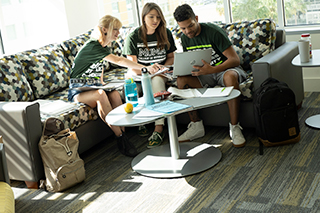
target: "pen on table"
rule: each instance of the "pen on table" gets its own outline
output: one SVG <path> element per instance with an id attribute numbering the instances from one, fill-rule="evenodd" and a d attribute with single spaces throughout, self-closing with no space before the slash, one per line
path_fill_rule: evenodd
<path id="1" fill-rule="evenodd" d="M 225 86 L 221 91 L 222 93 L 225 89 Z"/>

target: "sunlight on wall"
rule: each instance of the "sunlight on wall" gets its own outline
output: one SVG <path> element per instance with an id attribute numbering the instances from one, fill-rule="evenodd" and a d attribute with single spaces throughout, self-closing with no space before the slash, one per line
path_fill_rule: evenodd
<path id="1" fill-rule="evenodd" d="M 1 5 L 0 10 L 0 24 L 2 32 L 5 54 L 11 54 L 22 51 L 43 46 L 52 43 L 56 43 L 68 38 L 68 29 L 63 1 L 51 0 L 30 0 L 28 1 L 13 1 L 7 4 Z"/>

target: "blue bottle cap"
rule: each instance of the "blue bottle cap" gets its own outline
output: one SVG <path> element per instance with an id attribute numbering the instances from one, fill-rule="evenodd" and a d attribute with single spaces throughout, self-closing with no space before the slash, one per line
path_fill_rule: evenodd
<path id="1" fill-rule="evenodd" d="M 133 78 L 127 78 L 129 79 L 125 79 L 125 83 L 128 84 L 130 84 L 134 82 Z"/>

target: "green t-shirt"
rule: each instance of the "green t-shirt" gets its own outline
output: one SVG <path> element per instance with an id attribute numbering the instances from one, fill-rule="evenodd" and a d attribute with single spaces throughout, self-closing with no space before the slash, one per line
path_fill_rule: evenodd
<path id="1" fill-rule="evenodd" d="M 109 55 L 111 52 L 110 48 L 106 46 L 107 47 L 102 47 L 98 40 L 96 39 L 90 38 L 84 45 L 80 50 L 76 56 L 73 64 L 72 69 L 71 78 L 90 77 L 94 77 L 98 74 L 94 72 L 96 72 L 98 67 L 102 67 L 103 63 L 103 58 Z M 101 69 L 100 72 L 102 71 Z"/>
<path id="2" fill-rule="evenodd" d="M 228 37 L 223 29 L 214 24 L 210 23 L 200 23 L 201 27 L 201 31 L 199 35 L 195 37 L 190 39 L 186 35 L 182 34 L 181 38 L 181 42 L 183 47 L 183 51 L 191 51 L 199 49 L 204 49 L 211 48 L 213 49 L 212 54 L 211 65 L 218 65 L 222 63 L 228 59 L 222 54 L 227 48 L 229 48 L 232 44 Z"/>
<path id="3" fill-rule="evenodd" d="M 137 62 L 144 65 L 148 66 L 152 63 L 155 63 L 164 64 L 166 60 L 168 54 L 175 51 L 176 47 L 173 39 L 172 34 L 168 28 L 167 30 L 167 34 L 170 45 L 170 48 L 161 49 L 157 47 L 157 38 L 155 33 L 151 35 L 147 35 L 147 40 L 149 49 L 145 46 L 141 38 L 140 33 L 140 27 L 136 29 L 126 38 L 125 45 L 124 44 L 123 54 L 126 55 L 136 55 L 137 57 Z"/>

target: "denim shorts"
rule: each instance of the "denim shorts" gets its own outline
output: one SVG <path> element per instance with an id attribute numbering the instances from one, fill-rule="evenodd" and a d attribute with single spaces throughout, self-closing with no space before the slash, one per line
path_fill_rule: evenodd
<path id="1" fill-rule="evenodd" d="M 82 91 L 77 90 L 74 88 L 81 87 L 96 86 L 100 86 L 102 85 L 100 81 L 101 80 L 93 79 L 70 79 L 69 84 L 68 97 L 68 101 L 73 102 L 74 97 L 82 92 Z"/>
<path id="2" fill-rule="evenodd" d="M 205 75 L 198 76 L 198 78 L 203 88 L 204 87 L 214 87 L 217 85 L 221 86 L 225 86 L 223 81 L 223 77 L 226 72 L 231 71 L 235 71 L 238 73 L 239 79 L 239 84 L 243 82 L 247 77 L 247 73 L 240 67 L 235 67 L 226 70 L 222 72 Z"/>

